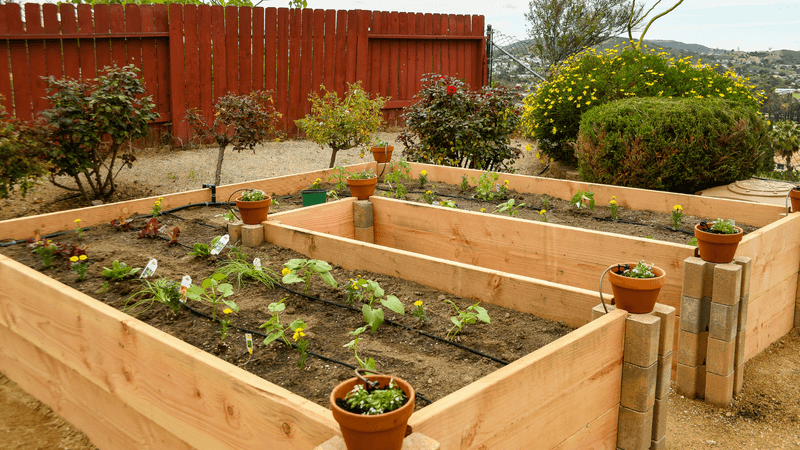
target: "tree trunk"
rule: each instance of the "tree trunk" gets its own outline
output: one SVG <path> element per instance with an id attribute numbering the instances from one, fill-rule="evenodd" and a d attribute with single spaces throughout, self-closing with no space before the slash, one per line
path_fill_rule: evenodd
<path id="1" fill-rule="evenodd" d="M 215 180 L 214 184 L 218 186 L 220 185 L 221 177 L 221 172 L 224 156 L 224 152 L 227 145 L 223 144 L 219 146 L 218 158 L 216 168 L 215 176 Z"/>
<path id="2" fill-rule="evenodd" d="M 338 149 L 334 148 L 332 148 L 331 160 L 330 161 L 329 168 L 334 168 L 335 161 L 336 159 L 336 155 L 338 151 Z"/>

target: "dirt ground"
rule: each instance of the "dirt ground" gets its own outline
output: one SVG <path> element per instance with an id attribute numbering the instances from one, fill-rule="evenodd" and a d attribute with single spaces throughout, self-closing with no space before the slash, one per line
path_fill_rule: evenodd
<path id="1" fill-rule="evenodd" d="M 671 449 L 800 449 L 800 373 L 800 332 L 797 328 L 746 364 L 744 390 L 730 408 L 712 407 L 698 400 L 690 400 L 672 392 L 669 399 L 667 446 Z M 0 373 L 0 449 L 94 449 L 89 439 L 47 407 L 23 391 L 12 381 Z M 47 189 L 41 189 L 31 198 L 52 210 L 64 209 L 59 204 L 80 207 L 74 200 L 57 201 L 65 195 L 55 190 L 49 198 L 41 194 Z M 517 166 L 519 173 L 539 175 L 548 165 L 528 152 L 525 157 Z M 151 194 L 149 189 L 133 186 L 128 190 L 122 189 L 122 199 Z M 543 176 L 575 177 L 570 171 L 551 166 Z M 558 214 L 554 211 L 547 221 L 558 224 Z M 147 164 L 147 158 L 143 157 L 136 164 Z M 535 204 L 537 198 L 525 199 Z M 601 215 L 602 210 L 596 210 L 596 215 Z M 2 216 L 8 217 L 6 212 L 0 212 Z"/>

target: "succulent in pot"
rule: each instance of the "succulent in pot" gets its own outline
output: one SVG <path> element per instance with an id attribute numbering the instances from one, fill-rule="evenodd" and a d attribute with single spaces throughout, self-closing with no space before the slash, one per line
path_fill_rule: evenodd
<path id="1" fill-rule="evenodd" d="M 696 255 L 709 262 L 716 263 L 728 263 L 732 261 L 739 244 L 743 236 L 743 232 L 742 228 L 735 226 L 731 220 L 719 219 L 711 223 L 701 222 L 695 226 L 695 235 L 698 247 L 696 250 Z"/>
<path id="2" fill-rule="evenodd" d="M 377 182 L 377 175 L 370 169 L 366 169 L 360 172 L 350 173 L 346 180 L 353 196 L 357 197 L 360 200 L 366 200 L 374 193 Z"/>
<path id="3" fill-rule="evenodd" d="M 266 220 L 267 218 L 272 198 L 260 190 L 254 189 L 245 191 L 240 198 L 236 199 L 236 205 L 241 214 L 243 223 L 247 225 L 257 225 Z"/>

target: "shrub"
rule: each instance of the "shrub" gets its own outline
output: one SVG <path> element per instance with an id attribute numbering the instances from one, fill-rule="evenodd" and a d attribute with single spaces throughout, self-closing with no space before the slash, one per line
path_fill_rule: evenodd
<path id="1" fill-rule="evenodd" d="M 193 130 L 196 138 L 202 140 L 213 139 L 219 147 L 215 173 L 215 184 L 219 185 L 221 181 L 221 173 L 225 150 L 228 145 L 232 145 L 235 151 L 240 152 L 246 149 L 255 151 L 254 147 L 274 135 L 277 121 L 281 116 L 274 107 L 271 93 L 267 91 L 253 91 L 242 95 L 228 94 L 220 98 L 214 105 L 214 114 L 211 122 L 204 118 L 198 110 L 188 110 L 186 114 L 187 122 Z"/>
<path id="2" fill-rule="evenodd" d="M 577 162 L 572 145 L 577 138 L 582 114 L 594 107 L 620 99 L 633 97 L 688 98 L 720 98 L 737 102 L 757 111 L 763 94 L 752 92 L 744 79 L 738 78 L 732 70 L 719 74 L 715 67 L 700 64 L 693 66 L 688 58 L 675 60 L 665 52 L 655 54 L 653 49 L 642 51 L 627 46 L 622 52 L 613 47 L 600 54 L 591 48 L 565 61 L 559 68 L 557 74 L 536 92 L 525 99 L 525 109 L 520 127 L 525 136 L 537 141 L 539 149 L 553 159 L 569 163 Z"/>
<path id="3" fill-rule="evenodd" d="M 142 81 L 136 77 L 138 70 L 132 65 L 121 67 L 105 67 L 105 74 L 95 78 L 93 83 L 66 78 L 60 80 L 50 76 L 46 80 L 52 94 L 48 97 L 53 107 L 41 113 L 48 127 L 42 134 L 42 143 L 53 165 L 49 178 L 53 184 L 66 190 L 79 191 L 85 199 L 108 198 L 115 190 L 114 178 L 124 166 L 130 167 L 135 160 L 130 143 L 134 139 L 146 137 L 149 131 L 149 122 L 158 118 L 150 97 L 141 97 L 146 92 Z M 66 186 L 57 182 L 55 176 L 71 176 L 78 187 Z M 120 166 L 116 167 L 118 157 L 121 161 Z"/>
<path id="4" fill-rule="evenodd" d="M 780 121 L 770 126 L 769 137 L 770 146 L 775 155 L 782 157 L 785 161 L 788 170 L 793 170 L 792 157 L 800 148 L 800 130 L 795 123 L 788 121 Z"/>
<path id="5" fill-rule="evenodd" d="M 480 90 L 473 90 L 466 84 L 453 77 L 446 77 L 430 73 L 423 78 L 424 86 L 417 95 L 419 102 L 406 108 L 402 116 L 407 127 L 397 138 L 405 147 L 403 154 L 410 161 L 449 166 L 458 166 L 486 170 L 500 170 L 513 163 L 522 151 L 510 146 L 510 137 L 517 127 L 520 113 L 514 105 L 520 97 L 518 91 L 502 87 L 484 87 Z"/>
<path id="6" fill-rule="evenodd" d="M 576 149 L 581 177 L 584 181 L 686 193 L 693 193 L 699 190 L 747 178 L 758 171 L 765 157 L 772 157 L 764 138 L 767 132 L 766 122 L 750 107 L 720 99 L 680 99 L 632 98 L 614 102 L 595 108 L 584 114 Z"/>
<path id="7" fill-rule="evenodd" d="M 322 97 L 313 91 L 308 97 L 311 104 L 311 113 L 304 118 L 295 121 L 296 125 L 305 133 L 307 138 L 322 147 L 327 144 L 332 150 L 329 168 L 334 168 L 337 151 L 371 143 L 371 136 L 382 125 L 383 121 L 380 110 L 388 99 L 377 96 L 374 100 L 370 100 L 369 93 L 364 90 L 359 82 L 352 84 L 348 84 L 348 89 L 341 101 L 335 91 L 329 91 L 321 85 Z"/>
<path id="8" fill-rule="evenodd" d="M 4 107 L 0 104 L 0 198 L 8 198 L 10 193 L 17 187 L 22 197 L 26 195 L 28 189 L 34 185 L 35 181 L 46 173 L 46 159 L 44 153 L 37 144 L 34 128 L 14 118 L 8 118 Z"/>

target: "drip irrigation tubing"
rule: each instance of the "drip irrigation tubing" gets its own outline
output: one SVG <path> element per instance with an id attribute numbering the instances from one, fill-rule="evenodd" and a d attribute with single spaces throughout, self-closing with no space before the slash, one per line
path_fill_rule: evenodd
<path id="1" fill-rule="evenodd" d="M 356 369 L 357 367 L 347 363 L 307 350 L 306 352 L 310 355 L 322 360 L 343 366 L 352 369 Z M 218 323 L 221 321 L 216 320 L 211 316 L 191 307 L 187 303 L 182 303 L 183 306 L 192 313 L 201 317 L 207 318 L 213 322 Z M 252 330 L 235 325 L 236 324 L 231 324 L 230 326 L 244 333 L 248 333 L 262 337 L 267 339 L 268 335 L 255 330 Z M 429 404 L 434 402 L 415 391 L 415 396 Z M 293 349 L 297 349 L 297 345 L 294 343 L 290 343 L 290 345 Z"/>
<path id="2" fill-rule="evenodd" d="M 620 219 L 615 220 L 610 218 L 598 217 L 592 217 L 596 220 L 621 223 L 641 226 L 645 226 L 657 228 L 663 228 L 667 230 L 675 232 L 680 232 L 689 235 L 694 235 L 694 231 L 690 231 L 679 229 L 674 229 L 670 227 L 658 224 L 652 224 L 635 222 L 627 221 Z"/>

